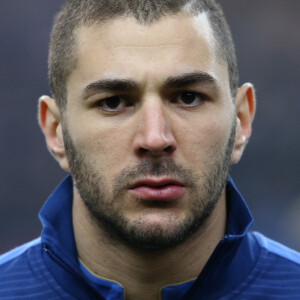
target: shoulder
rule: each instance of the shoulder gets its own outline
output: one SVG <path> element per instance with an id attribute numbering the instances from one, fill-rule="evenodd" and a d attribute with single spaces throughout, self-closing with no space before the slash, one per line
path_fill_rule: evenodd
<path id="1" fill-rule="evenodd" d="M 19 264 L 15 262 L 17 262 L 21 263 L 24 259 L 27 253 L 27 251 L 41 244 L 41 242 L 40 238 L 37 238 L 37 239 L 22 245 L 8 252 L 1 255 L 0 256 L 0 275 L 2 272 L 3 268 L 5 268 L 11 264 L 13 264 L 17 267 Z"/>
<path id="2" fill-rule="evenodd" d="M 256 261 L 255 266 L 246 281 L 241 285 L 238 293 L 237 294 L 244 299 L 295 299 L 299 299 L 300 291 L 300 253 L 291 249 L 256 232 L 252 232 L 247 235 L 251 238 L 252 242 L 258 246 L 258 257 Z"/>
<path id="3" fill-rule="evenodd" d="M 262 249 L 265 251 L 266 257 L 268 257 L 268 259 L 272 259 L 278 261 L 276 262 L 281 263 L 289 266 L 294 269 L 299 271 L 299 275 L 300 273 L 300 253 L 284 245 L 266 237 L 260 233 L 256 232 L 249 233 L 254 236 L 260 247 Z"/>
<path id="4" fill-rule="evenodd" d="M 19 298 L 26 299 L 50 299 L 51 293 L 49 291 L 48 286 L 44 278 L 45 270 L 46 267 L 43 261 L 41 242 L 40 238 L 39 238 L 16 248 L 0 256 L 0 299 L 15 299 Z"/>
<path id="5" fill-rule="evenodd" d="M 0 256 L 0 278 L 1 286 L 5 283 L 9 284 L 11 282 L 18 280 L 18 282 L 22 282 L 22 280 L 28 282 L 28 279 L 33 277 L 34 273 L 34 266 L 41 263 L 41 242 L 40 238 L 39 238 L 18 247 Z"/>

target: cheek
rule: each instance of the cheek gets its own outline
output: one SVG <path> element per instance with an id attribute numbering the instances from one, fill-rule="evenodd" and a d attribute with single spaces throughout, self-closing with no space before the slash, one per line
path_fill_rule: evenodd
<path id="1" fill-rule="evenodd" d="M 128 132 L 125 127 L 119 126 L 107 125 L 103 122 L 94 122 L 90 121 L 86 126 L 76 126 L 73 131 L 73 140 L 75 144 L 94 169 L 99 170 L 105 170 L 105 174 L 102 174 L 109 180 L 120 171 L 120 168 L 124 168 L 126 163 L 126 156 L 130 150 L 130 138 Z"/>
<path id="2" fill-rule="evenodd" d="M 182 145 L 182 153 L 186 162 L 192 167 L 201 165 L 203 166 L 211 163 L 224 152 L 231 130 L 231 124 L 228 120 L 224 120 L 215 118 L 217 120 L 210 120 L 206 122 L 203 120 L 194 124 L 194 126 L 182 130 L 183 133 L 180 137 Z"/>

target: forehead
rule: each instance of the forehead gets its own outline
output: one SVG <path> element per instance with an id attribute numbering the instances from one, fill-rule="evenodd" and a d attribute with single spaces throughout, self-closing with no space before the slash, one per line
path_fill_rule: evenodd
<path id="1" fill-rule="evenodd" d="M 105 41 L 117 45 L 121 44 L 125 45 L 138 46 L 142 43 L 146 46 L 151 46 L 155 43 L 164 43 L 169 40 L 175 43 L 182 41 L 186 38 L 189 39 L 193 35 L 206 37 L 208 39 L 212 39 L 212 30 L 206 13 L 202 13 L 194 17 L 188 15 L 184 13 L 166 16 L 159 19 L 159 20 L 149 24 L 144 24 L 131 17 L 120 17 L 98 24 L 93 24 L 89 26 L 79 26 L 77 32 L 77 37 L 82 43 L 91 37 L 105 38 Z M 83 50 L 85 45 L 83 44 L 79 44 L 81 50 Z M 129 35 L 133 39 L 128 39 Z"/>
<path id="2" fill-rule="evenodd" d="M 107 77 L 127 77 L 142 80 L 151 77 L 153 83 L 167 76 L 197 71 L 204 71 L 216 77 L 227 74 L 222 74 L 227 67 L 225 63 L 217 57 L 216 44 L 210 24 L 206 14 L 202 13 L 195 17 L 191 17 L 183 14 L 164 17 L 150 25 L 139 24 L 134 18 L 118 18 L 103 24 L 79 27 L 76 32 L 77 47 L 76 48 L 77 64 L 70 77 L 70 81 L 77 79 L 77 84 L 80 80 L 83 86 L 91 81 Z"/>

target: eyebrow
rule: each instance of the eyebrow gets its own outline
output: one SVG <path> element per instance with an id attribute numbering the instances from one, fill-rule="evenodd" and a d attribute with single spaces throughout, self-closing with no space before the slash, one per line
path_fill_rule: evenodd
<path id="1" fill-rule="evenodd" d="M 101 92 L 132 92 L 138 90 L 140 86 L 140 84 L 133 80 L 129 79 L 102 79 L 89 84 L 84 88 L 82 95 L 82 99 L 85 99 L 94 94 Z M 209 74 L 205 72 L 193 72 L 167 78 L 163 84 L 163 88 L 182 88 L 189 85 L 198 84 L 206 84 L 214 86 L 216 89 L 218 86 L 217 81 L 214 77 Z"/>
<path id="2" fill-rule="evenodd" d="M 168 88 L 181 88 L 189 85 L 198 84 L 206 84 L 211 85 L 216 87 L 218 86 L 217 81 L 214 77 L 209 74 L 205 72 L 192 72 L 194 73 L 189 73 L 180 75 L 178 76 L 170 77 L 165 81 L 164 86 Z"/>
<path id="3" fill-rule="evenodd" d="M 97 93 L 102 92 L 108 91 L 109 92 L 113 91 L 116 92 L 133 91 L 138 89 L 139 85 L 134 81 L 129 79 L 104 79 L 88 84 L 84 89 L 82 94 L 82 98 L 85 99 L 90 96 Z"/>

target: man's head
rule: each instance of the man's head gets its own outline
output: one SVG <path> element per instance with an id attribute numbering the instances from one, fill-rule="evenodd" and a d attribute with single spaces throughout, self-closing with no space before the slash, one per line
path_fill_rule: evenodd
<path id="1" fill-rule="evenodd" d="M 70 171 L 75 183 L 75 197 L 84 202 L 93 222 L 113 238 L 143 249 L 155 249 L 173 246 L 185 240 L 200 228 L 213 212 L 222 194 L 224 199 L 224 188 L 230 163 L 238 161 L 251 134 L 251 124 L 254 112 L 254 98 L 252 86 L 248 83 L 238 89 L 234 101 L 228 61 L 222 53 L 209 13 L 188 13 L 192 7 L 206 5 L 215 6 L 204 1 L 178 7 L 173 2 L 171 13 L 155 14 L 157 6 L 142 2 L 144 10 L 139 8 L 135 14 L 118 14 L 113 18 L 100 22 L 81 22 L 72 36 L 74 61 L 64 65 L 73 67 L 65 73 L 65 79 L 61 78 L 66 97 L 65 107 L 49 97 L 42 97 L 40 101 L 40 123 L 50 151 L 65 170 Z M 84 1 L 69 1 L 79 8 Z M 139 5 L 128 0 L 128 9 Z M 64 18 L 75 18 L 71 13 Z M 64 51 L 69 53 L 69 46 L 65 46 Z M 112 11 L 99 4 L 101 9 Z M 85 1 L 95 4 L 99 1 Z"/>
<path id="2" fill-rule="evenodd" d="M 62 111 L 65 107 L 67 98 L 66 87 L 66 83 L 71 72 L 76 65 L 77 59 L 78 42 L 76 38 L 76 30 L 82 26 L 90 26 L 93 24 L 104 24 L 111 21 L 116 18 L 125 17 L 129 17 L 133 18 L 138 22 L 146 26 L 154 23 L 163 17 L 183 13 L 190 16 L 196 16 L 204 12 L 207 14 L 216 44 L 218 55 L 227 63 L 229 76 L 229 82 L 232 94 L 234 97 L 238 82 L 238 76 L 237 65 L 234 46 L 229 28 L 220 7 L 216 4 L 214 0 L 164 0 L 160 1 L 146 0 L 132 0 L 128 1 L 118 0 L 107 1 L 103 0 L 70 0 L 65 3 L 62 9 L 57 15 L 53 29 L 50 43 L 49 62 L 49 75 L 50 85 L 53 95 Z"/>

